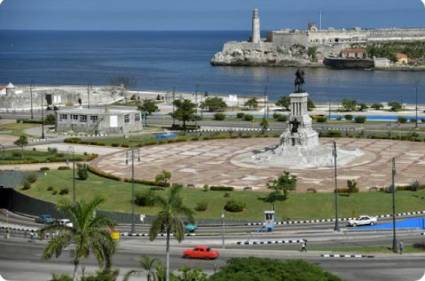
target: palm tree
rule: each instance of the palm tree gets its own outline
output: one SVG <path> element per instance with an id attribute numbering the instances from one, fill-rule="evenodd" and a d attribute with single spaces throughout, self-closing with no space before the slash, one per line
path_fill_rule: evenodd
<path id="1" fill-rule="evenodd" d="M 116 246 L 110 234 L 110 228 L 114 225 L 112 221 L 101 215 L 95 216 L 95 210 L 104 200 L 100 198 L 96 198 L 88 202 L 82 201 L 74 203 L 67 201 L 62 202 L 58 207 L 59 211 L 67 218 L 69 219 L 72 224 L 64 225 L 55 224 L 44 227 L 40 232 L 42 236 L 49 232 L 53 232 L 58 233 L 48 243 L 43 253 L 43 258 L 50 259 L 52 256 L 59 257 L 64 249 L 74 243 L 73 260 L 74 267 L 73 276 L 73 280 L 75 280 L 77 271 L 82 258 L 86 258 L 92 253 L 96 258 L 99 265 L 105 271 L 110 269 L 111 265 L 111 258 L 115 251 Z"/>
<path id="2" fill-rule="evenodd" d="M 194 223 L 193 211 L 184 205 L 181 197 L 180 196 L 181 186 L 173 186 L 169 191 L 168 196 L 164 198 L 160 196 L 156 197 L 156 202 L 160 209 L 159 213 L 153 222 L 149 232 L 149 237 L 152 242 L 162 230 L 165 230 L 166 238 L 166 281 L 170 281 L 170 254 L 169 250 L 170 246 L 170 237 L 172 233 L 179 243 L 184 239 L 184 225 L 181 216 L 186 217 L 190 222 Z"/>
<path id="3" fill-rule="evenodd" d="M 152 258 L 148 256 L 144 256 L 140 259 L 139 263 L 142 268 L 145 272 L 146 273 L 147 281 L 154 281 L 155 279 L 156 274 L 155 270 L 158 262 L 159 263 L 161 262 L 160 261 L 154 258 Z M 125 274 L 123 281 L 128 281 L 131 275 L 138 273 L 141 271 L 133 270 L 128 272 Z"/>

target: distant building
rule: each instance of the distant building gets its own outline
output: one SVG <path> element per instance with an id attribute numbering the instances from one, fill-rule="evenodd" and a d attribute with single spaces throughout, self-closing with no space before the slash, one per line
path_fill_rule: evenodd
<path id="1" fill-rule="evenodd" d="M 387 58 L 376 58 L 375 56 L 374 61 L 374 66 L 377 68 L 387 68 L 391 66 L 391 61 Z"/>
<path id="2" fill-rule="evenodd" d="M 399 64 L 408 64 L 408 56 L 406 54 L 402 53 L 397 53 L 395 54 L 396 62 Z"/>
<path id="3" fill-rule="evenodd" d="M 137 109 L 123 108 L 73 108 L 71 109 L 61 109 L 56 112 L 56 128 L 57 132 L 69 132 L 95 134 L 119 134 L 126 135 L 130 133 L 141 131 L 143 128 L 141 113 Z"/>
<path id="4" fill-rule="evenodd" d="M 366 49 L 364 48 L 346 48 L 341 51 L 340 56 L 343 58 L 347 58 L 362 59 L 366 58 Z"/>

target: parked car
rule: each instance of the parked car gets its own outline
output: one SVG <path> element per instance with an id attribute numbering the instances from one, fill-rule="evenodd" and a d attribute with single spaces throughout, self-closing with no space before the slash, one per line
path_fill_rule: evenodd
<path id="1" fill-rule="evenodd" d="M 218 258 L 220 253 L 216 250 L 214 250 L 207 246 L 203 245 L 199 245 L 192 249 L 190 249 L 183 251 L 183 258 L 202 259 L 208 259 L 212 260 Z"/>
<path id="2" fill-rule="evenodd" d="M 197 230 L 198 226 L 195 224 L 189 223 L 185 223 L 184 226 L 185 232 L 189 233 L 193 233 Z"/>
<path id="3" fill-rule="evenodd" d="M 363 215 L 365 216 L 361 216 L 355 219 L 350 219 L 348 222 L 348 226 L 357 227 L 355 226 L 371 225 L 375 225 L 377 222 L 378 218 L 376 217 L 369 216 Z"/>
<path id="4" fill-rule="evenodd" d="M 51 215 L 47 214 L 42 214 L 44 215 L 41 215 L 37 218 L 35 220 L 36 223 L 47 224 L 52 224 L 56 221 L 55 220 Z"/>
<path id="5" fill-rule="evenodd" d="M 73 227 L 73 226 L 72 222 L 68 219 L 61 219 L 57 220 L 57 223 L 60 225 L 64 225 L 68 227 Z"/>

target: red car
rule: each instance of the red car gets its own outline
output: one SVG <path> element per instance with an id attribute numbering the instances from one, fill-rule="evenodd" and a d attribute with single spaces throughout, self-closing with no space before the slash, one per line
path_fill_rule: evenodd
<path id="1" fill-rule="evenodd" d="M 190 249 L 183 251 L 183 258 L 203 259 L 208 259 L 212 260 L 218 258 L 220 253 L 216 250 L 214 250 L 207 246 L 203 245 L 199 245 L 192 249 Z"/>

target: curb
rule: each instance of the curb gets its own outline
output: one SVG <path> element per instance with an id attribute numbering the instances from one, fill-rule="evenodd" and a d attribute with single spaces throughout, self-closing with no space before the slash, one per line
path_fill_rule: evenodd
<path id="1" fill-rule="evenodd" d="M 313 224 L 318 223 L 335 222 L 335 218 L 330 218 L 326 219 L 320 219 L 308 220 L 282 221 L 276 222 L 276 225 L 281 225 L 302 224 Z M 418 211 L 408 212 L 398 213 L 397 212 L 396 217 L 404 217 L 417 215 L 421 215 L 425 214 L 425 210 L 423 211 Z M 247 226 L 260 226 L 264 225 L 264 222 L 250 222 L 245 224 Z M 383 215 L 379 215 L 375 217 L 382 218 L 388 218 L 392 217 L 392 214 L 385 214 Z M 356 219 L 351 217 L 349 218 L 341 218 L 337 220 L 340 222 L 345 222 L 352 219 Z"/>
<path id="2" fill-rule="evenodd" d="M 299 239 L 295 240 L 276 240 L 258 241 L 237 241 L 236 244 L 239 245 L 263 245 L 282 244 L 299 244 L 304 242 L 306 240 L 302 239 Z"/>
<path id="3" fill-rule="evenodd" d="M 32 228 L 16 227 L 10 227 L 0 226 L 0 230 L 9 230 L 13 231 L 28 232 L 34 232 L 32 233 L 39 231 L 36 229 Z"/>
<path id="4" fill-rule="evenodd" d="M 121 232 L 120 235 L 122 237 L 147 237 L 150 235 L 147 233 L 137 233 Z M 185 234 L 186 237 L 191 236 L 196 236 L 196 234 L 194 233 L 188 233 L 190 234 Z M 158 234 L 158 237 L 166 237 L 166 234 L 160 233 L 162 234 Z M 172 237 L 175 235 L 171 234 L 170 233 L 170 237 Z"/>
<path id="5" fill-rule="evenodd" d="M 322 254 L 321 257 L 324 258 L 374 258 L 374 256 L 370 255 L 352 254 Z"/>

